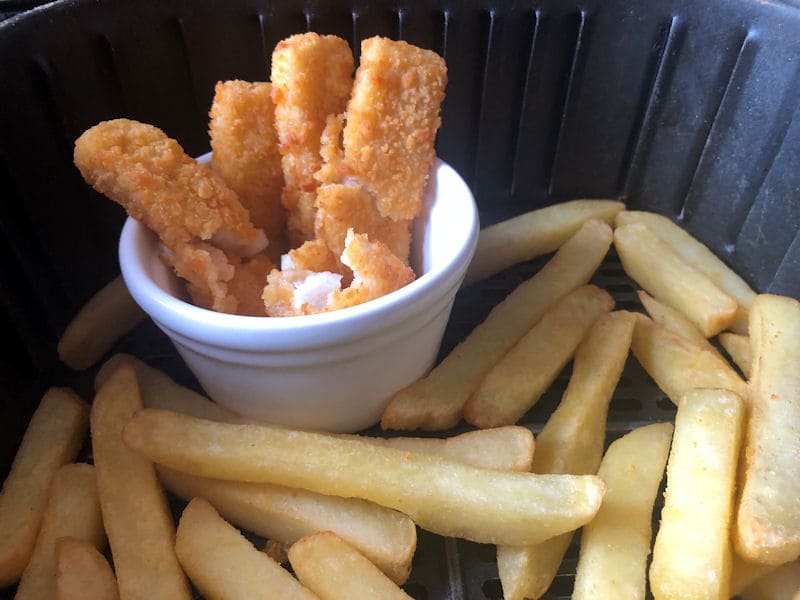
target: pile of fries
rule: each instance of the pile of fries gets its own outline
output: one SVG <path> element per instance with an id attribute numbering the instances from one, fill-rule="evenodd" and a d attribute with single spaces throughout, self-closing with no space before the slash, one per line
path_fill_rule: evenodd
<path id="1" fill-rule="evenodd" d="M 497 565 L 505 599 L 539 598 L 548 590 L 576 530 L 582 529 L 573 598 L 644 598 L 648 588 L 655 598 L 800 598 L 800 303 L 792 298 L 756 293 L 699 242 L 663 216 L 626 210 L 617 201 L 579 200 L 542 209 L 483 230 L 471 274 L 473 281 L 555 249 L 555 255 L 530 279 L 513 291 L 427 376 L 396 395 L 383 415 L 383 428 L 447 430 L 464 419 L 478 429 L 443 438 L 373 437 L 295 431 L 248 421 L 184 387 L 131 355 L 114 355 L 97 371 L 92 409 L 68 389 L 50 389 L 33 418 L 0 497 L 0 582 L 18 585 L 20 598 L 189 598 L 187 579 L 206 597 L 404 598 L 417 540 L 415 528 L 497 546 Z M 606 416 L 628 355 L 632 354 L 677 408 L 674 421 L 637 427 L 606 448 Z M 639 285 L 643 312 L 614 311 L 609 293 L 588 283 L 613 242 L 626 273 Z M 573 370 L 561 401 L 535 440 L 529 428 L 516 425 L 571 360 Z M 75 318 L 60 347 L 72 349 L 67 362 L 90 365 L 112 342 L 96 345 L 88 307 Z M 103 292 L 103 314 L 131 312 L 124 294 Z M 91 430 L 93 465 L 74 463 L 88 426 Z M 655 540 L 652 532 L 653 510 L 666 469 L 666 493 Z M 176 527 L 167 506 L 167 493 L 187 501 Z M 268 540 L 264 547 L 253 546 L 242 530 Z M 102 554 L 107 539 L 114 570 Z"/>

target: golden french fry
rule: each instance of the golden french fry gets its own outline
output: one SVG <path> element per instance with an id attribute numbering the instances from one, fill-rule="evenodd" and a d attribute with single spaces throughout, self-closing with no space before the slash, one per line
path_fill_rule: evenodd
<path id="1" fill-rule="evenodd" d="M 684 315 L 679 311 L 656 300 L 644 291 L 640 289 L 637 293 L 638 298 L 653 321 L 702 348 L 710 351 L 717 352 L 715 348 L 693 323 Z"/>
<path id="2" fill-rule="evenodd" d="M 675 598 L 707 598 L 728 599 L 731 568 L 731 531 L 737 466 L 746 405 L 739 396 L 727 390 L 698 389 L 684 395 L 679 401 L 672 445 L 667 466 L 667 485 L 659 529 L 654 546 L 650 575 L 652 593 L 657 600 Z"/>
<path id="3" fill-rule="evenodd" d="M 729 594 L 732 598 L 736 597 L 742 592 L 760 579 L 766 576 L 777 569 L 779 565 L 770 565 L 746 561 L 734 551 L 732 561 Z"/>
<path id="4" fill-rule="evenodd" d="M 202 395 L 173 381 L 168 375 L 148 365 L 134 356 L 120 353 L 113 356 L 107 360 L 99 370 L 95 378 L 95 390 L 99 390 L 102 385 L 122 363 L 130 364 L 135 370 L 143 406 L 149 408 L 160 408 L 211 420 L 235 423 L 242 423 L 251 421 L 225 408 Z"/>
<path id="5" fill-rule="evenodd" d="M 723 332 L 719 334 L 717 339 L 739 369 L 743 373 L 745 377 L 749 378 L 751 374 L 752 364 L 752 352 L 750 340 L 748 336 L 739 334 Z"/>
<path id="6" fill-rule="evenodd" d="M 204 498 L 228 521 L 246 530 L 283 544 L 293 544 L 302 537 L 320 531 L 332 531 L 356 547 L 395 582 L 404 583 L 408 577 L 417 540 L 416 529 L 412 520 L 404 514 L 361 499 L 323 495 L 299 489 L 270 484 L 217 480 L 187 474 L 158 465 L 157 469 L 161 481 L 169 491 L 186 500 L 196 497 Z"/>
<path id="7" fill-rule="evenodd" d="M 800 597 L 800 561 L 794 560 L 776 568 L 756 581 L 740 594 L 741 600 L 770 600 L 787 599 L 795 600 Z"/>
<path id="8" fill-rule="evenodd" d="M 306 489 L 324 494 L 363 498 L 406 513 L 420 526 L 436 533 L 487 543 L 532 544 L 573 529 L 591 519 L 599 506 L 605 486 L 595 476 L 541 475 L 502 472 L 475 468 L 426 454 L 414 454 L 400 450 L 309 432 L 287 430 L 269 426 L 223 424 L 156 409 L 143 409 L 125 426 L 124 439 L 129 447 L 154 461 L 174 469 L 202 476 L 233 480 L 273 483 Z M 497 503 L 498 496 L 507 500 Z"/>
<path id="9" fill-rule="evenodd" d="M 715 335 L 730 326 L 738 307 L 736 301 L 718 287 L 708 276 L 681 257 L 671 246 L 642 224 L 634 223 L 617 228 L 614 233 L 614 244 L 626 273 L 644 289 L 658 300 L 674 308 L 685 315 L 707 337 Z"/>
<path id="10" fill-rule="evenodd" d="M 411 598 L 355 548 L 331 532 L 320 532 L 303 538 L 290 547 L 289 552 L 290 564 L 301 583 L 316 594 L 321 600 L 333 600 L 341 598 L 378 598 L 388 600 L 407 600 Z"/>
<path id="11" fill-rule="evenodd" d="M 234 527 L 225 521 L 208 502 L 200 498 L 194 498 L 184 509 L 178 525 L 175 546 L 175 550 L 181 564 L 193 583 L 204 596 L 210 600 L 233 598 L 263 599 L 280 598 L 304 599 L 311 600 L 317 597 L 304 587 L 287 571 L 264 553 L 258 550 Z"/>
<path id="12" fill-rule="evenodd" d="M 744 559 L 769 564 L 779 564 L 796 559 L 800 553 L 800 455 L 800 351 L 800 302 L 790 298 L 772 295 L 758 295 L 751 308 L 749 325 L 753 356 L 753 369 L 750 381 L 751 407 L 744 456 L 744 475 L 737 517 L 735 540 L 737 550 Z"/>
<path id="13" fill-rule="evenodd" d="M 121 276 L 117 276 L 90 299 L 80 310 L 67 327 L 59 341 L 57 349 L 60 360 L 75 370 L 83 370 L 93 365 L 121 338 L 145 318 L 145 314 L 132 298 Z"/>
<path id="14" fill-rule="evenodd" d="M 616 215 L 625 208 L 623 203 L 611 200 L 581 199 L 556 204 L 532 211 L 481 229 L 475 254 L 469 266 L 464 283 L 466 285 L 491 276 L 515 264 L 555 251 L 580 229 L 582 224 L 589 219 L 597 219 L 612 224 Z"/>
<path id="15" fill-rule="evenodd" d="M 8 586 L 18 580 L 26 566 L 33 550 L 45 510 L 52 478 L 59 468 L 75 459 L 83 442 L 88 425 L 89 406 L 72 391 L 65 388 L 51 388 L 43 397 L 29 424 L 0 493 L 0 588 Z"/>
<path id="16" fill-rule="evenodd" d="M 736 301 L 738 306 L 731 327 L 736 333 L 747 334 L 748 311 L 756 295 L 747 283 L 731 269 L 706 246 L 668 218 L 654 213 L 641 211 L 622 211 L 616 215 L 615 223 L 617 227 L 633 223 L 641 223 L 645 225 L 660 238 L 670 245 L 682 258 L 709 277 L 714 283 Z"/>
<path id="17" fill-rule="evenodd" d="M 123 428 L 135 412 L 142 408 L 135 372 L 130 365 L 123 364 L 108 378 L 96 394 L 91 413 L 91 430 L 98 491 L 105 526 L 112 553 L 120 594 L 123 598 L 164 599 L 191 598 L 188 586 L 174 551 L 175 530 L 165 496 L 159 484 L 152 464 L 126 447 L 122 439 Z"/>
<path id="18" fill-rule="evenodd" d="M 489 372 L 464 407 L 464 417 L 467 422 L 482 428 L 513 424 L 533 406 L 571 359 L 580 342 L 594 323 L 613 308 L 614 300 L 608 293 L 592 285 L 581 287 L 570 293 L 549 310 L 543 316 Z"/>
<path id="19" fill-rule="evenodd" d="M 71 536 L 85 540 L 98 550 L 105 546 L 106 538 L 99 504 L 94 466 L 86 464 L 68 464 L 61 467 L 53 478 L 48 502 L 37 541 L 29 562 L 20 579 L 15 598 L 19 600 L 47 600 L 56 598 L 56 542 L 60 537 Z"/>
<path id="20" fill-rule="evenodd" d="M 715 388 L 730 389 L 746 399 L 748 393 L 747 385 L 724 359 L 719 354 L 705 350 L 642 315 L 638 315 L 631 346 L 633 354 L 659 387 L 676 404 L 682 395 L 696 388 Z"/>
<path id="21" fill-rule="evenodd" d="M 416 453 L 433 454 L 449 460 L 481 468 L 505 471 L 530 471 L 534 453 L 534 436 L 528 428 L 517 426 L 506 426 L 496 428 L 471 431 L 447 438 L 426 438 L 404 437 L 382 438 L 363 436 L 348 436 L 370 443 Z"/>
<path id="22" fill-rule="evenodd" d="M 598 474 L 607 484 L 607 493 L 595 518 L 582 531 L 580 552 L 576 573 L 573 595 L 573 600 L 602 600 L 609 599 L 644 600 L 646 590 L 646 565 L 651 543 L 653 507 L 663 475 L 673 431 L 672 423 L 657 423 L 635 429 L 610 445 L 599 467 Z"/>
<path id="23" fill-rule="evenodd" d="M 563 245 L 551 260 L 533 277 L 520 285 L 492 310 L 484 322 L 478 325 L 431 373 L 395 395 L 382 416 L 381 425 L 383 429 L 447 429 L 454 426 L 460 419 L 463 406 L 491 368 L 541 317 L 558 300 L 579 286 L 587 283 L 607 253 L 612 237 L 611 229 L 605 222 L 590 219 L 584 223 L 579 231 Z"/>
<path id="24" fill-rule="evenodd" d="M 577 350 L 572 375 L 561 402 L 538 436 L 538 446 L 532 469 L 534 473 L 595 474 L 603 454 L 607 410 L 627 359 L 635 321 L 635 314 L 621 311 L 612 313 L 600 319 L 592 328 Z M 541 597 L 548 589 L 557 572 L 572 538 L 571 532 L 550 539 L 536 545 L 519 547 L 499 546 L 497 550 L 498 570 L 505 600 Z"/>
<path id="25" fill-rule="evenodd" d="M 119 596 L 116 579 L 110 566 L 104 557 L 95 546 L 83 539 L 72 537 L 61 537 L 56 540 L 55 548 L 56 564 L 56 600 L 118 600 Z"/>

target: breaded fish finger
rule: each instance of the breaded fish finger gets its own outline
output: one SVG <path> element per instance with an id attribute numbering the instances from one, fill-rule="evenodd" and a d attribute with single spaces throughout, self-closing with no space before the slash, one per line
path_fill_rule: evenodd
<path id="1" fill-rule="evenodd" d="M 421 209 L 423 192 L 429 170 L 435 157 L 434 141 L 440 124 L 440 106 L 444 98 L 447 75 L 445 61 L 434 52 L 418 48 L 405 42 L 373 37 L 362 42 L 360 63 L 347 109 L 347 121 L 343 134 L 346 167 L 350 175 L 375 197 L 380 213 L 395 220 L 414 218 Z"/>
<path id="2" fill-rule="evenodd" d="M 350 227 L 357 233 L 368 234 L 371 241 L 379 241 L 386 245 L 402 262 L 408 264 L 411 239 L 411 222 L 407 220 L 394 221 L 381 215 L 378 211 L 371 195 L 363 190 L 362 186 L 338 184 L 324 184 L 318 189 L 317 202 L 318 202 L 315 229 L 317 237 L 324 240 L 333 253 L 340 256 L 344 250 L 347 232 Z"/>
<path id="3" fill-rule="evenodd" d="M 346 40 L 331 35 L 321 36 L 315 33 L 293 35 L 278 43 L 273 52 L 271 73 L 272 95 L 275 106 L 275 118 L 285 182 L 283 203 L 288 212 L 287 222 L 290 238 L 295 246 L 314 237 L 315 193 L 317 185 L 313 175 L 323 165 L 320 153 L 320 140 L 328 115 L 344 113 L 351 92 L 354 63 L 352 53 Z"/>
<path id="4" fill-rule="evenodd" d="M 284 235 L 285 211 L 281 203 L 281 193 L 283 186 L 283 175 L 274 116 L 274 105 L 271 98 L 271 87 L 269 83 L 234 80 L 216 83 L 215 94 L 210 111 L 209 134 L 213 155 L 212 168 L 238 195 L 241 202 L 249 212 L 253 224 L 264 231 L 270 243 L 269 248 L 270 254 L 276 258 L 286 249 L 280 240 Z"/>
<path id="5" fill-rule="evenodd" d="M 199 164 L 186 154 L 178 143 L 156 127 L 126 119 L 117 119 L 102 122 L 83 133 L 75 142 L 74 160 L 85 180 L 97 190 L 122 205 L 131 216 L 141 221 L 157 234 L 165 245 L 174 250 L 195 240 L 209 241 L 229 253 L 246 256 L 258 253 L 267 245 L 263 231 L 254 227 L 247 212 L 236 195 L 209 167 Z"/>

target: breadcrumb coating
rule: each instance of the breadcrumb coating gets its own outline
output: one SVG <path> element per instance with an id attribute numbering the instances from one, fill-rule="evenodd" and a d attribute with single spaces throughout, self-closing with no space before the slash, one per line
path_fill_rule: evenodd
<path id="1" fill-rule="evenodd" d="M 275 265 L 266 255 L 258 255 L 250 259 L 233 259 L 234 274 L 229 283 L 229 294 L 238 300 L 236 314 L 250 316 L 267 316 L 262 296 L 263 291 L 268 275 Z"/>
<path id="2" fill-rule="evenodd" d="M 251 223 L 248 211 L 243 207 L 236 194 L 209 167 L 199 164 L 185 153 L 180 145 L 156 127 L 126 119 L 117 119 L 100 123 L 82 134 L 75 142 L 74 161 L 86 181 L 97 190 L 122 205 L 131 216 L 142 222 L 157 234 L 165 245 L 174 251 L 198 239 L 212 242 L 227 252 L 245 256 L 258 253 L 267 245 L 265 234 Z"/>
<path id="3" fill-rule="evenodd" d="M 395 220 L 412 219 L 419 213 L 428 172 L 435 158 L 435 137 L 440 124 L 440 106 L 443 100 L 447 81 L 447 70 L 444 60 L 434 52 L 413 46 L 405 42 L 373 37 L 362 42 L 360 61 L 347 110 L 347 120 L 343 134 L 346 167 L 350 175 L 375 197 L 380 213 Z"/>
<path id="4" fill-rule="evenodd" d="M 216 83 L 215 96 L 210 110 L 209 134 L 213 155 L 212 168 L 237 194 L 241 202 L 249 212 L 253 225 L 264 230 L 269 242 L 269 253 L 275 260 L 286 250 L 285 233 L 285 211 L 281 202 L 281 194 L 284 183 L 271 95 L 271 87 L 269 83 L 233 80 Z"/>
<path id="5" fill-rule="evenodd" d="M 324 184 L 318 190 L 318 203 L 315 227 L 317 238 L 323 240 L 335 255 L 340 256 L 344 251 L 347 232 L 349 228 L 358 233 L 367 234 L 371 240 L 383 242 L 403 263 L 408 264 L 411 239 L 411 220 L 394 221 L 381 215 L 377 209 L 373 197 L 358 185 Z"/>
<path id="6" fill-rule="evenodd" d="M 315 33 L 306 33 L 292 36 L 278 43 L 273 52 L 271 73 L 272 95 L 275 106 L 275 119 L 285 183 L 283 203 L 288 212 L 287 223 L 291 242 L 296 245 L 314 236 L 316 185 L 313 175 L 321 168 L 320 141 L 328 115 L 344 113 L 351 92 L 354 63 L 351 49 L 345 40 L 331 35 L 321 36 Z"/>
<path id="7" fill-rule="evenodd" d="M 327 310 L 336 310 L 360 304 L 383 296 L 401 288 L 410 283 L 416 278 L 413 270 L 394 255 L 388 247 L 379 241 L 370 241 L 368 234 L 355 234 L 351 228 L 346 235 L 345 248 L 340 260 L 353 271 L 353 282 L 345 289 L 333 292 L 327 306 Z"/>
<path id="8" fill-rule="evenodd" d="M 176 250 L 168 248 L 161 255 L 162 260 L 174 269 L 175 273 L 187 282 L 186 289 L 195 305 L 212 310 L 236 315 L 239 304 L 237 298 L 229 293 L 229 283 L 234 277 L 235 269 L 224 252 L 218 248 L 203 242 L 194 242 L 180 245 Z"/>

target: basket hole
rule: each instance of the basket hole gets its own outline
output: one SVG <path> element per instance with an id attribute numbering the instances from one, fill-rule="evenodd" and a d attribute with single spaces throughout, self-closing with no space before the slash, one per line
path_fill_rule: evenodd
<path id="1" fill-rule="evenodd" d="M 615 410 L 624 411 L 637 411 L 641 410 L 643 406 L 641 401 L 637 398 L 629 397 L 620 397 L 613 400 Z"/>

